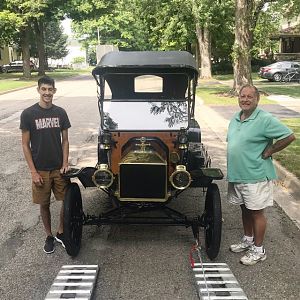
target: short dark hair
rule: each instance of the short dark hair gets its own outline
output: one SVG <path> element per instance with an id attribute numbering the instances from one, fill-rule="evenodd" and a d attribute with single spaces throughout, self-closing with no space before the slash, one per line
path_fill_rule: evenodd
<path id="1" fill-rule="evenodd" d="M 39 87 L 43 84 L 47 84 L 53 86 L 54 89 L 55 87 L 55 83 L 54 79 L 48 76 L 45 76 L 41 77 L 38 81 L 38 87 Z"/>
<path id="2" fill-rule="evenodd" d="M 260 94 L 259 91 L 256 86 L 248 84 L 246 84 L 242 86 L 239 92 L 239 97 L 241 93 L 244 88 L 251 88 L 253 89 L 255 94 L 258 100 L 260 98 Z"/>

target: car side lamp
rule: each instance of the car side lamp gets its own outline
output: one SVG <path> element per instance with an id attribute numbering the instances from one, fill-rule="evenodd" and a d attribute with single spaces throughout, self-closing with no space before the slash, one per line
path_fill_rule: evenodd
<path id="1" fill-rule="evenodd" d="M 180 127 L 180 130 L 178 134 L 177 140 L 179 147 L 179 149 L 184 150 L 188 148 L 188 137 L 186 129 L 182 127 L 181 129 Z"/>

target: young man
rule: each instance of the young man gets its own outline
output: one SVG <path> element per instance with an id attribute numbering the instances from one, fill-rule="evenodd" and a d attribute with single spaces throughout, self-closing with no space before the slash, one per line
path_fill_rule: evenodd
<path id="1" fill-rule="evenodd" d="M 267 223 L 264 213 L 264 208 L 273 205 L 273 181 L 276 177 L 275 169 L 272 160 L 272 155 L 288 146 L 295 138 L 291 130 L 270 114 L 257 107 L 259 100 L 259 93 L 256 87 L 248 85 L 241 87 L 239 95 L 239 104 L 241 111 L 235 114 L 229 125 L 227 139 L 228 143 L 227 152 L 228 190 L 228 201 L 234 204 L 240 205 L 242 213 L 242 220 L 244 231 L 244 235 L 242 239 L 239 243 L 231 245 L 230 250 L 236 253 L 248 251 L 240 260 L 241 263 L 247 265 L 253 265 L 266 259 L 266 252 L 263 246 L 263 242 Z M 277 140 L 274 144 L 272 140 Z"/>
<path id="2" fill-rule="evenodd" d="M 71 126 L 65 110 L 53 104 L 53 97 L 56 92 L 55 83 L 52 78 L 46 76 L 39 79 L 37 90 L 40 97 L 39 102 L 24 110 L 21 115 L 20 129 L 22 130 L 22 147 L 25 158 L 31 173 L 32 181 L 32 192 L 33 202 L 40 205 L 40 213 L 47 237 L 44 246 L 44 252 L 49 254 L 54 252 L 54 238 L 52 234 L 51 224 L 50 203 L 51 190 L 54 193 L 56 200 L 63 201 L 66 186 L 68 182 L 61 175 L 68 170 L 69 143 L 68 138 L 68 130 Z M 55 239 L 63 245 L 63 205 L 61 206 L 59 225 Z"/>

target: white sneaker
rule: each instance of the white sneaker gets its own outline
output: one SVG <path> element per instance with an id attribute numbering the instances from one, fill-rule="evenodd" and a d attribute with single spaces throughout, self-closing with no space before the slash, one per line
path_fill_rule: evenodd
<path id="1" fill-rule="evenodd" d="M 266 260 L 267 256 L 264 248 L 263 252 L 259 252 L 254 248 L 256 247 L 251 247 L 247 252 L 240 260 L 241 263 L 245 265 L 253 265 L 260 261 L 262 261 Z"/>
<path id="2" fill-rule="evenodd" d="M 254 244 L 253 240 L 252 242 L 248 241 L 245 237 L 243 237 L 240 242 L 236 244 L 232 244 L 230 247 L 230 250 L 235 253 L 237 253 L 245 251 L 250 249 Z"/>

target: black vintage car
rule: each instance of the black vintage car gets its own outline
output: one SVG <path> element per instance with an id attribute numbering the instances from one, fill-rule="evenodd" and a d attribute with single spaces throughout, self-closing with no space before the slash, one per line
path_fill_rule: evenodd
<path id="1" fill-rule="evenodd" d="M 98 163 L 94 166 L 71 171 L 66 177 L 77 177 L 85 188 L 96 187 L 108 195 L 115 207 L 100 215 L 87 215 L 83 212 L 81 192 L 77 183 L 71 183 L 67 189 L 64 204 L 64 230 L 66 250 L 69 255 L 76 256 L 80 249 L 83 225 L 126 224 L 145 224 L 174 225 L 191 227 L 195 238 L 199 240 L 199 227 L 204 227 L 206 251 L 210 259 L 214 259 L 218 255 L 221 237 L 222 218 L 220 193 L 218 187 L 212 180 L 224 178 L 221 169 L 211 168 L 211 160 L 201 140 L 200 126 L 194 118 L 195 96 L 198 74 L 196 62 L 190 53 L 183 51 L 167 51 L 121 52 L 115 51 L 106 54 L 92 72 L 98 86 L 98 104 L 100 116 L 100 126 L 98 140 Z M 195 187 L 206 192 L 204 212 L 200 215 L 195 211 L 195 216 L 191 218 L 169 207 L 170 201 L 176 200 L 180 193 L 186 193 Z M 145 86 L 143 83 L 146 79 L 157 83 L 154 87 Z"/>

